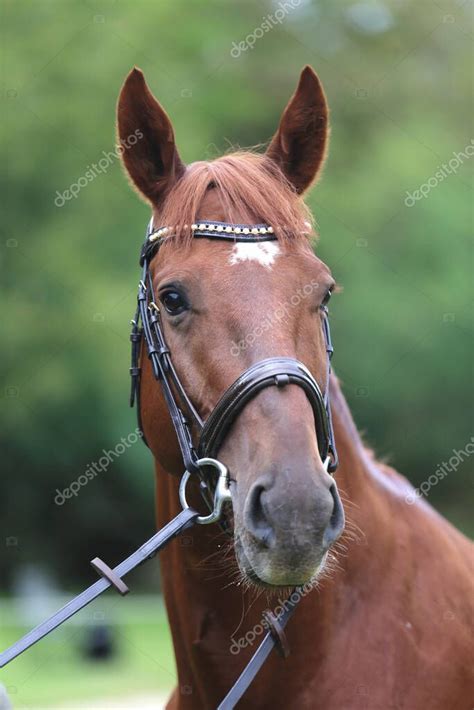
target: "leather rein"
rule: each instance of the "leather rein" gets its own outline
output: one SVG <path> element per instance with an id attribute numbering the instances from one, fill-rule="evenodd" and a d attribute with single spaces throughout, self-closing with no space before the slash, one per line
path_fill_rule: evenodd
<path id="1" fill-rule="evenodd" d="M 154 228 L 150 221 L 140 256 L 142 272 L 138 290 L 136 314 L 132 321 L 131 344 L 131 406 L 137 404 L 138 423 L 141 431 L 140 402 L 140 353 L 143 340 L 155 379 L 159 381 L 176 434 L 185 468 L 179 491 L 182 511 L 135 552 L 113 569 L 97 557 L 90 563 L 101 578 L 74 598 L 55 614 L 30 632 L 0 655 L 0 669 L 59 626 L 112 586 L 123 596 L 130 591 L 122 578 L 141 564 L 150 559 L 175 537 L 193 525 L 217 522 L 222 525 L 222 510 L 224 505 L 232 502 L 227 468 L 217 458 L 220 446 L 235 420 L 249 401 L 265 388 L 272 386 L 283 388 L 291 384 L 299 386 L 303 389 L 313 409 L 319 451 L 326 470 L 333 473 L 338 465 L 329 398 L 330 363 L 333 352 L 326 306 L 321 306 L 323 329 L 327 355 L 327 375 L 324 393 L 305 365 L 294 358 L 272 357 L 259 361 L 244 371 L 223 394 L 204 423 L 187 394 L 175 369 L 163 334 L 159 307 L 156 303 L 150 266 L 161 245 L 174 234 L 171 227 Z M 278 616 L 265 612 L 269 630 L 248 664 L 216 710 L 230 710 L 240 700 L 275 646 L 285 658 L 288 653 L 283 629 L 294 611 L 301 596 L 296 589 L 284 604 L 282 612 Z M 238 225 L 208 220 L 191 226 L 193 237 L 200 238 L 252 243 L 278 239 L 270 225 Z M 199 478 L 201 494 L 210 511 L 208 515 L 202 516 L 187 504 L 186 485 L 191 477 Z"/>

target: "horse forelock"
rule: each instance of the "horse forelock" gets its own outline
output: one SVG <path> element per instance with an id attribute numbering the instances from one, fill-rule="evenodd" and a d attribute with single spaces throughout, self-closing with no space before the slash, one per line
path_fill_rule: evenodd
<path id="1" fill-rule="evenodd" d="M 263 155 L 247 151 L 226 155 L 211 161 L 200 161 L 190 164 L 183 175 L 170 190 L 160 210 L 154 215 L 155 226 L 172 226 L 174 231 L 171 241 L 178 245 L 188 245 L 192 238 L 191 225 L 202 220 L 218 219 L 234 223 L 259 223 L 271 225 L 282 242 L 307 242 L 309 238 L 314 239 L 313 220 L 310 210 L 288 182 L 278 166 Z"/>

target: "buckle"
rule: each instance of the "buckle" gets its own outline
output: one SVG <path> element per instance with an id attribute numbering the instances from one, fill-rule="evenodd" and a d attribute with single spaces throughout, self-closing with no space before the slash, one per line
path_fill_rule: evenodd
<path id="1" fill-rule="evenodd" d="M 283 659 L 286 659 L 290 654 L 290 647 L 283 628 L 275 615 L 271 611 L 267 610 L 263 612 L 263 617 L 267 623 L 269 628 L 269 631 L 275 643 L 275 647 Z"/>
<path id="2" fill-rule="evenodd" d="M 128 594 L 130 590 L 120 577 L 117 574 L 117 573 L 98 557 L 96 557 L 90 563 L 93 568 L 97 571 L 99 575 L 106 579 L 123 597 Z"/>

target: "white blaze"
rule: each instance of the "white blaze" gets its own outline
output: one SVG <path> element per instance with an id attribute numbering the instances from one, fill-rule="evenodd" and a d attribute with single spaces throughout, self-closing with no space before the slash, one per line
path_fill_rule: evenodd
<path id="1" fill-rule="evenodd" d="M 237 242 L 234 246 L 230 258 L 230 263 L 234 265 L 240 262 L 249 261 L 253 261 L 270 269 L 280 252 L 278 244 L 273 241 L 269 242 Z"/>

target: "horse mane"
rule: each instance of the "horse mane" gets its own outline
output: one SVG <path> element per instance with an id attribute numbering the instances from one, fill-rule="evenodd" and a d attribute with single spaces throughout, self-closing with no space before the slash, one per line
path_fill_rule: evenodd
<path id="1" fill-rule="evenodd" d="M 261 154 L 246 151 L 229 154 L 210 161 L 200 161 L 191 164 L 167 195 L 160 214 L 160 226 L 172 226 L 174 230 L 170 240 L 179 245 L 188 245 L 192 239 L 191 224 L 209 219 L 209 215 L 200 213 L 200 208 L 207 191 L 216 188 L 226 221 L 238 224 L 244 219 L 251 223 L 261 223 L 270 225 L 274 228 L 276 236 L 282 241 L 292 241 L 307 240 L 313 229 L 313 219 L 309 209 L 287 180 L 277 164 Z"/>

